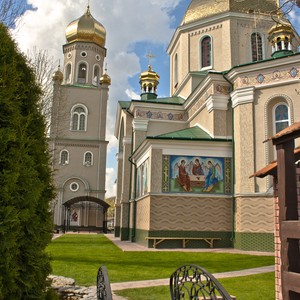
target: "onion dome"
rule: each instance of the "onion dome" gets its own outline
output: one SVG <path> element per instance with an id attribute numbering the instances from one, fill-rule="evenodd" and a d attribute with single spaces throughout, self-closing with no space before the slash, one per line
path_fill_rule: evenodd
<path id="1" fill-rule="evenodd" d="M 290 23 L 283 20 L 279 18 L 278 23 L 271 28 L 268 33 L 268 40 L 271 42 L 272 46 L 272 52 L 274 53 L 271 55 L 276 57 L 281 56 L 293 53 L 292 48 L 292 41 L 295 36 L 294 31 Z"/>
<path id="2" fill-rule="evenodd" d="M 52 76 L 52 80 L 55 82 L 60 82 L 60 84 L 63 80 L 63 74 L 60 69 L 60 66 L 58 66 L 58 69 L 54 72 Z"/>
<path id="3" fill-rule="evenodd" d="M 160 76 L 154 71 L 153 72 L 152 67 L 150 64 L 147 71 L 141 73 L 140 78 L 140 82 L 142 93 L 151 93 L 156 94 L 157 88 L 157 87 L 159 83 Z"/>
<path id="4" fill-rule="evenodd" d="M 106 31 L 104 27 L 101 23 L 94 19 L 90 12 L 89 6 L 87 6 L 87 9 L 84 15 L 77 19 L 73 21 L 67 26 L 66 31 L 66 39 L 68 43 L 77 42 L 93 42 L 99 46 L 104 47 L 106 38 Z"/>
<path id="5" fill-rule="evenodd" d="M 277 9 L 276 0 L 265 0 L 261 1 L 255 0 L 192 0 L 185 14 L 181 24 L 182 25 L 198 21 L 199 20 L 227 12 L 234 12 L 247 13 L 255 11 L 259 12 L 261 14 L 269 14 Z"/>
<path id="6" fill-rule="evenodd" d="M 104 73 L 100 79 L 100 84 L 104 84 L 111 85 L 111 79 L 109 75 L 107 73 L 107 69 L 105 69 Z"/>

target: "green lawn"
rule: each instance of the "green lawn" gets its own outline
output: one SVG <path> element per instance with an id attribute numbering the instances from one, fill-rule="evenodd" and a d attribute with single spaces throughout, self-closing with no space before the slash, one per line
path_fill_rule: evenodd
<path id="1" fill-rule="evenodd" d="M 75 278 L 77 285 L 95 285 L 97 272 L 100 265 L 106 265 L 111 283 L 116 282 L 132 281 L 164 278 L 168 278 L 175 269 L 185 264 L 196 264 L 205 268 L 211 273 L 232 271 L 270 265 L 274 265 L 274 257 L 270 256 L 257 256 L 234 254 L 213 253 L 179 252 L 124 252 L 117 247 L 108 239 L 103 235 L 82 235 L 72 234 L 68 235 L 64 235 L 52 241 L 47 250 L 50 254 L 52 258 L 52 274 Z"/>
<path id="2" fill-rule="evenodd" d="M 218 280 L 230 294 L 236 296 L 237 299 L 246 300 L 275 300 L 275 283 L 274 272 L 256 275 L 242 277 L 223 279 Z M 168 286 L 161 286 L 157 287 L 152 287 L 140 289 L 129 289 L 115 292 L 117 293 L 115 294 L 125 297 L 129 300 L 165 300 L 170 299 L 170 294 Z"/>

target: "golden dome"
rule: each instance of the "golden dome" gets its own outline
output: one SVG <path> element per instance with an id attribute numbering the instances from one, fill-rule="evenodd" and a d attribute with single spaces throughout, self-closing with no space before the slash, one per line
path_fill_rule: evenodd
<path id="1" fill-rule="evenodd" d="M 75 42 L 92 42 L 104 48 L 106 36 L 106 31 L 104 27 L 101 23 L 94 19 L 90 12 L 89 5 L 84 15 L 77 19 L 73 21 L 67 26 L 66 31 L 66 39 L 68 43 Z"/>
<path id="2" fill-rule="evenodd" d="M 156 93 L 159 82 L 160 77 L 156 72 L 152 70 L 152 66 L 150 64 L 148 67 L 148 70 L 141 73 L 140 78 L 140 82 L 141 88 L 144 93 L 148 92 L 149 93 Z"/>
<path id="3" fill-rule="evenodd" d="M 100 79 L 100 84 L 104 84 L 111 85 L 111 79 L 109 75 L 107 73 L 107 69 L 105 69 L 104 73 Z"/>
<path id="4" fill-rule="evenodd" d="M 52 76 L 52 80 L 55 81 L 62 82 L 63 80 L 63 74 L 60 69 L 60 67 L 57 68 L 59 69 L 55 71 Z"/>
<path id="5" fill-rule="evenodd" d="M 269 14 L 277 9 L 276 0 L 192 0 L 186 12 L 181 24 L 182 25 L 190 23 L 219 14 L 227 12 L 238 12 L 247 13 L 250 11 L 258 11 L 263 14 Z"/>

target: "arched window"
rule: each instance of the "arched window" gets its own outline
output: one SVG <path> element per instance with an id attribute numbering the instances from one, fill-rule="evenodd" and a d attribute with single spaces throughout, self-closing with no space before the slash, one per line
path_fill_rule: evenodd
<path id="1" fill-rule="evenodd" d="M 252 61 L 258 61 L 263 60 L 263 53 L 262 38 L 260 34 L 261 33 L 254 32 L 256 33 L 252 33 L 251 38 L 252 57 Z"/>
<path id="2" fill-rule="evenodd" d="M 123 153 L 123 149 L 124 145 L 123 147 L 124 137 L 124 121 L 122 118 L 120 130 L 119 143 L 119 153 Z"/>
<path id="3" fill-rule="evenodd" d="M 94 86 L 99 86 L 100 73 L 100 69 L 98 65 L 95 65 L 94 67 L 93 78 L 93 82 L 92 82 Z"/>
<path id="4" fill-rule="evenodd" d="M 174 60 L 174 84 L 176 85 L 178 82 L 178 56 L 176 52 Z"/>
<path id="5" fill-rule="evenodd" d="M 85 62 L 81 62 L 78 67 L 78 75 L 77 82 L 81 84 L 85 84 L 87 81 L 87 64 Z"/>
<path id="6" fill-rule="evenodd" d="M 290 124 L 289 108 L 287 104 L 283 103 L 280 103 L 274 107 L 274 121 L 275 133 L 277 133 L 289 126 Z"/>
<path id="7" fill-rule="evenodd" d="M 212 65 L 212 46 L 211 37 L 207 36 L 203 38 L 201 42 L 201 68 L 205 68 L 213 66 Z"/>
<path id="8" fill-rule="evenodd" d="M 66 83 L 70 83 L 71 81 L 71 64 L 69 64 L 71 63 L 67 64 L 65 73 L 65 77 Z"/>
<path id="9" fill-rule="evenodd" d="M 71 130 L 78 131 L 84 131 L 86 130 L 87 118 L 87 112 L 85 108 L 81 106 L 76 106 L 72 111 L 72 119 Z"/>
<path id="10" fill-rule="evenodd" d="M 62 150 L 60 153 L 60 163 L 61 165 L 65 165 L 69 163 L 69 154 L 67 150 Z"/>
<path id="11" fill-rule="evenodd" d="M 86 152 L 84 155 L 84 165 L 89 166 L 93 165 L 93 156 L 92 152 Z"/>

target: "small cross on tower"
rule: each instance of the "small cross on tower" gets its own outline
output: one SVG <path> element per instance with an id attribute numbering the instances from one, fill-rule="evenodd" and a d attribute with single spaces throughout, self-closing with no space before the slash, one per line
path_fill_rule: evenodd
<path id="1" fill-rule="evenodd" d="M 145 56 L 148 58 L 148 64 L 151 69 L 151 65 L 152 59 L 156 57 L 157 56 L 153 55 L 151 50 L 148 52 L 150 53 Z"/>

